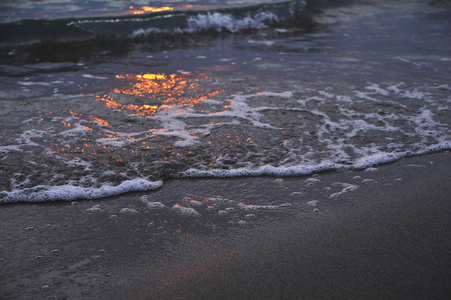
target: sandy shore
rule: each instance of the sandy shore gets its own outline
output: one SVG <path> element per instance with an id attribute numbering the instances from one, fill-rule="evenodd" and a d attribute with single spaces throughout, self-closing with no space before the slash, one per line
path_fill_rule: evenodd
<path id="1" fill-rule="evenodd" d="M 451 292 L 451 201 L 451 153 L 445 152 L 405 159 L 369 170 L 323 173 L 316 176 L 289 178 L 258 177 L 252 178 L 182 180 L 168 182 L 155 192 L 129 194 L 103 200 L 33 204 L 0 205 L 1 228 L 0 233 L 0 299 L 287 299 L 446 299 Z M 176 203 L 196 210 L 200 215 L 180 215 L 181 211 L 173 207 Z M 152 206 L 152 202 L 161 202 L 165 207 Z"/>

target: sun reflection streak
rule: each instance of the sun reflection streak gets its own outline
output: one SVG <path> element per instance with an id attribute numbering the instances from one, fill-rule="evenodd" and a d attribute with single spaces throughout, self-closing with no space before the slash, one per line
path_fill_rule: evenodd
<path id="1" fill-rule="evenodd" d="M 143 14 L 147 12 L 155 12 L 170 11 L 175 9 L 172 7 L 164 6 L 166 7 L 157 7 L 143 6 L 138 9 L 136 9 L 132 6 L 129 7 L 129 8 L 133 13 L 134 14 Z"/>
<path id="2" fill-rule="evenodd" d="M 106 106 L 119 111 L 125 110 L 131 112 L 133 116 L 149 117 L 153 117 L 160 105 L 171 106 L 177 105 L 182 106 L 192 106 L 222 92 L 218 90 L 207 92 L 199 86 L 199 81 L 210 79 L 205 75 L 195 76 L 172 74 L 167 75 L 163 74 L 159 74 L 145 73 L 147 74 L 135 75 L 130 74 L 124 75 L 116 75 L 116 78 L 122 79 L 128 83 L 125 86 L 113 89 L 112 92 L 117 95 L 129 95 L 147 99 L 145 104 L 121 104 L 115 95 L 107 94 L 101 96 L 96 94 L 96 100 L 104 102 Z"/>
<path id="3" fill-rule="evenodd" d="M 95 115 L 90 115 L 89 118 L 93 120 L 95 122 L 103 126 L 107 127 L 111 127 L 111 126 L 108 122 L 108 121 L 102 119 L 94 116 Z"/>
<path id="4" fill-rule="evenodd" d="M 219 5 L 192 5 L 188 4 L 186 5 L 179 5 L 175 7 L 171 7 L 167 6 L 159 7 L 143 6 L 139 7 L 129 6 L 129 10 L 135 15 L 147 13 L 152 13 L 168 11 L 179 10 L 203 9 L 214 8 L 212 7 L 216 7 Z"/>

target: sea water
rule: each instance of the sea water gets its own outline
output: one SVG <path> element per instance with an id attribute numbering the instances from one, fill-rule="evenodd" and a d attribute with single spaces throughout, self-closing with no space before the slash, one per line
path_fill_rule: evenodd
<path id="1" fill-rule="evenodd" d="M 133 191 L 149 191 L 161 187 L 167 179 L 193 177 L 220 177 L 266 175 L 286 176 L 311 174 L 327 170 L 357 169 L 370 167 L 402 158 L 451 148 L 451 34 L 451 7 L 449 1 L 207 1 L 23 1 L 2 1 L 0 18 L 0 203 L 102 198 Z M 236 207 L 251 212 L 262 208 L 241 204 Z M 172 210 L 183 214 L 185 208 L 175 205 Z M 149 207 L 165 206 L 145 200 Z M 196 215 L 194 203 L 188 213 Z"/>

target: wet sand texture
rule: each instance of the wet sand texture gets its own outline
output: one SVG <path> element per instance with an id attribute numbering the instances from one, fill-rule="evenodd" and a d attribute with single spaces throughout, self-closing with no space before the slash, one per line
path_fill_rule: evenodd
<path id="1" fill-rule="evenodd" d="M 451 154 L 444 152 L 418 157 L 414 157 L 378 167 L 374 172 L 356 171 L 340 173 L 335 172 L 320 174 L 313 186 L 307 177 L 276 178 L 272 177 L 187 180 L 167 182 L 160 190 L 143 193 L 133 193 L 98 201 L 60 202 L 35 205 L 29 204 L 13 204 L 0 206 L 0 218 L 2 222 L 0 256 L 0 299 L 286 299 L 447 299 L 451 285 L 450 230 Z M 195 209 L 203 216 L 181 216 L 171 208 L 188 194 L 221 195 L 227 199 L 243 200 L 248 205 L 271 201 L 292 203 L 291 207 L 272 211 L 256 210 L 245 226 L 239 226 L 238 209 L 226 215 L 206 216 L 207 210 Z M 334 182 L 354 182 L 359 188 L 336 197 L 330 197 L 339 187 L 334 187 Z M 167 208 L 149 208 L 148 201 L 163 203 Z M 210 232 L 205 224 L 209 222 L 224 227 Z M 303 194 L 295 191 L 306 190 Z"/>

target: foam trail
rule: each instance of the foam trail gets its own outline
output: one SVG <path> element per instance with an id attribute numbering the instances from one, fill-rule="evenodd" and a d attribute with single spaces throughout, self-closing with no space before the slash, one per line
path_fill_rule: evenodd
<path id="1" fill-rule="evenodd" d="M 444 142 L 442 144 L 431 146 L 416 152 L 410 151 L 395 153 L 381 153 L 371 156 L 359 158 L 353 165 L 344 165 L 331 162 L 327 162 L 313 166 L 300 166 L 276 167 L 268 165 L 252 169 L 243 168 L 228 170 L 217 169 L 207 170 L 200 170 L 192 168 L 179 174 L 181 178 L 193 178 L 216 177 L 218 178 L 250 176 L 275 176 L 279 177 L 290 176 L 303 176 L 328 171 L 358 170 L 376 166 L 382 164 L 393 162 L 405 157 L 423 155 L 436 152 L 451 150 L 451 142 Z"/>
<path id="2" fill-rule="evenodd" d="M 163 181 L 150 181 L 142 179 L 136 179 L 134 180 L 128 180 L 123 182 L 117 186 L 111 186 L 105 185 L 99 188 L 87 188 L 69 185 L 57 186 L 40 186 L 19 190 L 14 190 L 10 192 L 0 192 L 1 202 L 37 202 L 63 200 L 64 201 L 71 201 L 79 199 L 97 199 L 121 194 L 129 192 L 146 191 L 157 189 L 163 185 Z"/>

